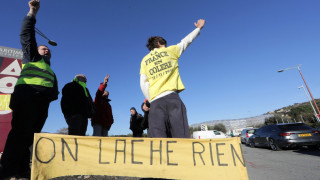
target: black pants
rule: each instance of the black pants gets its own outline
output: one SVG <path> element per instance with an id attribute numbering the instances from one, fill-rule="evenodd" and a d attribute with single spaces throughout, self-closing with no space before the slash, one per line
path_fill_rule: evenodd
<path id="1" fill-rule="evenodd" d="M 30 178 L 30 152 L 29 148 L 33 143 L 34 133 L 39 133 L 42 129 L 48 115 L 49 102 L 46 97 L 39 93 L 33 90 L 27 89 L 23 91 L 16 92 L 12 94 L 10 103 L 10 107 L 13 111 L 11 124 L 12 128 L 8 135 L 1 161 L 2 168 L 2 176 L 7 177 L 14 176 Z"/>
<path id="2" fill-rule="evenodd" d="M 74 135 L 85 136 L 86 134 L 87 127 L 88 123 L 88 117 L 87 119 L 84 115 L 78 114 L 75 114 L 71 115 L 66 115 L 65 118 L 68 125 L 68 135 Z"/>
<path id="3" fill-rule="evenodd" d="M 151 103 L 149 115 L 149 129 L 151 137 L 186 138 L 190 138 L 189 126 L 186 112 L 186 108 L 184 104 L 177 93 L 171 93 L 152 102 Z"/>
<path id="4" fill-rule="evenodd" d="M 143 135 L 143 131 L 132 131 L 133 133 L 133 137 L 142 137 Z"/>

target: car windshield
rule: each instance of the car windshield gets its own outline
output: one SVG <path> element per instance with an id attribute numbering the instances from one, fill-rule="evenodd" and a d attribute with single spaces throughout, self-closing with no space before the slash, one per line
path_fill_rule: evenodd
<path id="1" fill-rule="evenodd" d="M 221 133 L 217 131 L 214 131 L 214 134 L 217 135 L 221 135 Z"/>
<path id="2" fill-rule="evenodd" d="M 252 130 L 248 130 L 247 133 L 249 134 L 253 134 L 255 131 L 255 129 L 250 129 Z"/>
<path id="3" fill-rule="evenodd" d="M 310 130 L 313 128 L 304 124 L 287 124 L 285 125 L 281 125 L 277 126 L 281 129 L 279 130 L 286 131 L 295 131 L 306 130 Z"/>

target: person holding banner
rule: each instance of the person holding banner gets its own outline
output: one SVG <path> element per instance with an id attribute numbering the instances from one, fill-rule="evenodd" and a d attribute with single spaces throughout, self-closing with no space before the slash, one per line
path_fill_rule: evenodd
<path id="1" fill-rule="evenodd" d="M 108 80 L 110 76 L 106 75 L 106 76 L 103 83 L 101 83 L 96 93 L 95 101 L 94 102 L 96 110 L 96 112 L 91 120 L 91 122 L 93 129 L 93 136 L 108 136 L 108 132 L 110 129 L 114 121 L 111 106 L 109 102 L 112 101 L 108 98 L 109 96 L 109 92 L 104 90 L 106 89 Z"/>
<path id="2" fill-rule="evenodd" d="M 29 148 L 33 142 L 34 133 L 40 133 L 48 115 L 48 110 L 50 102 L 56 100 L 58 97 L 57 79 L 55 74 L 50 67 L 51 53 L 49 48 L 43 45 L 37 46 L 35 35 L 35 30 L 36 16 L 40 6 L 40 1 L 32 0 L 28 2 L 30 10 L 24 18 L 22 24 L 20 36 L 20 40 L 22 47 L 23 54 L 22 69 L 21 73 L 14 88 L 14 92 L 11 96 L 10 107 L 13 111 L 11 124 L 12 128 L 9 133 L 1 160 L 1 165 L 2 167 L 0 175 L 2 179 L 30 178 L 30 153 Z"/>
<path id="3" fill-rule="evenodd" d="M 176 45 L 167 47 L 167 43 L 165 39 L 159 36 L 153 36 L 149 38 L 146 46 L 151 51 L 141 60 L 140 77 L 140 87 L 146 99 L 148 99 L 151 105 L 149 115 L 149 129 L 151 137 L 162 137 L 185 138 L 190 138 L 190 135 L 187 117 L 186 108 L 179 96 L 179 93 L 185 89 L 180 77 L 179 70 L 178 60 L 181 55 L 186 49 L 200 33 L 200 30 L 205 26 L 205 20 L 200 19 L 194 24 L 196 28 Z"/>

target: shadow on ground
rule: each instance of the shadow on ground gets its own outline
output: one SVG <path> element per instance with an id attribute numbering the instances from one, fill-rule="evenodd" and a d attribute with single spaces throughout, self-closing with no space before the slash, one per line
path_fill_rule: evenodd
<path id="1" fill-rule="evenodd" d="M 316 156 L 320 157 L 320 148 L 309 149 L 305 147 L 300 147 L 302 148 L 298 148 L 293 151 L 293 152 L 306 155 Z"/>

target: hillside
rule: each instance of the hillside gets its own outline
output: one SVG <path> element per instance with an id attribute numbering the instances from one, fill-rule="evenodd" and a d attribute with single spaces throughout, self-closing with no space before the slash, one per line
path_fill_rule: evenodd
<path id="1" fill-rule="evenodd" d="M 262 115 L 252 117 L 233 119 L 215 120 L 205 121 L 201 123 L 191 124 L 190 127 L 194 128 L 198 127 L 202 124 L 205 124 L 209 126 L 213 126 L 216 124 L 221 123 L 225 125 L 227 130 L 234 129 L 240 129 L 248 127 L 253 127 L 260 126 L 263 124 L 280 123 L 303 122 L 316 127 L 319 123 L 314 116 L 314 112 L 309 102 L 303 102 L 301 103 L 297 103 L 272 111 L 270 111 Z M 319 108 L 320 106 L 320 99 L 316 99 L 316 102 Z"/>

